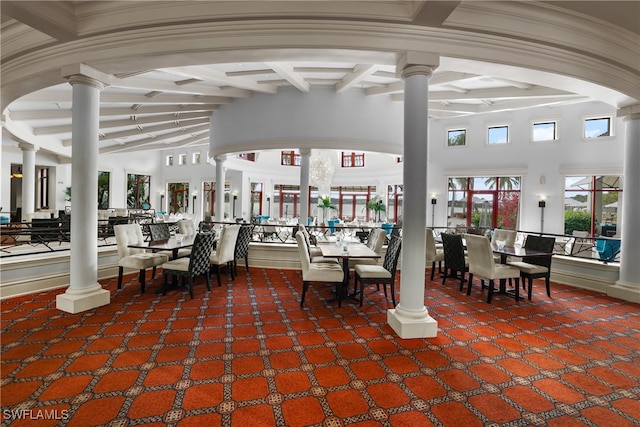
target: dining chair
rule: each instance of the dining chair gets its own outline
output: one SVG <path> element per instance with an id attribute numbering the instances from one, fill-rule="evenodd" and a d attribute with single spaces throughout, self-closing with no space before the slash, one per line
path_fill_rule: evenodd
<path id="1" fill-rule="evenodd" d="M 155 223 L 151 224 L 147 224 L 146 227 L 148 227 L 149 232 L 151 241 L 166 240 L 170 239 L 171 235 L 170 230 L 168 224 L 164 223 Z M 192 249 L 190 248 L 178 249 L 178 254 L 176 258 L 188 257 L 190 254 Z M 166 251 L 159 251 L 158 253 L 166 254 L 171 260 L 173 257 L 173 251 L 168 250 Z"/>
<path id="2" fill-rule="evenodd" d="M 497 241 L 503 241 L 505 242 L 504 246 L 512 247 L 515 246 L 515 242 L 517 237 L 517 232 L 514 230 L 499 229 L 497 228 L 493 230 L 491 237 L 491 245 L 497 245 Z M 501 259 L 500 255 L 494 255 L 494 261 L 501 264 Z"/>
<path id="3" fill-rule="evenodd" d="M 237 277 L 237 259 L 244 259 L 245 263 L 245 269 L 247 273 L 249 272 L 248 257 L 250 243 L 252 239 L 254 225 L 247 224 L 245 225 L 241 225 L 238 234 L 236 241 L 235 251 L 234 258 L 234 273 Z"/>
<path id="4" fill-rule="evenodd" d="M 135 224 L 127 224 L 115 225 L 114 230 L 119 257 L 118 266 L 119 270 L 118 275 L 118 289 L 122 288 L 123 271 L 125 267 L 139 270 L 139 280 L 141 287 L 141 292 L 145 293 L 145 272 L 147 268 L 153 267 L 153 277 L 155 277 L 156 267 L 162 264 L 168 260 L 168 256 L 163 254 L 145 251 L 144 249 L 129 248 L 129 244 L 136 244 L 144 242 L 141 225 Z"/>
<path id="5" fill-rule="evenodd" d="M 430 280 L 433 281 L 436 267 L 436 263 L 438 263 L 438 268 L 441 272 L 442 267 L 442 263 L 444 260 L 444 250 L 437 248 L 435 243 L 434 230 L 430 228 L 427 228 L 426 233 L 426 262 L 429 263 L 430 262 L 432 266 Z"/>
<path id="6" fill-rule="evenodd" d="M 218 286 L 221 286 L 221 275 L 220 275 L 222 267 L 226 265 L 232 280 L 236 279 L 233 266 L 236 242 L 241 225 L 228 225 L 221 229 L 219 238 L 217 243 L 216 248 L 210 256 L 210 260 L 211 268 L 215 268 L 218 282 Z"/>
<path id="7" fill-rule="evenodd" d="M 467 295 L 470 295 L 473 282 L 474 275 L 478 276 L 482 281 L 489 280 L 487 303 L 491 303 L 494 290 L 494 281 L 498 280 L 515 279 L 515 300 L 519 301 L 519 285 L 520 269 L 504 264 L 497 264 L 494 260 L 493 253 L 490 241 L 487 237 L 467 234 L 465 236 L 469 259 L 469 276 L 467 290 Z"/>
<path id="8" fill-rule="evenodd" d="M 458 278 L 459 274 L 460 284 L 460 290 L 462 291 L 465 279 L 465 273 L 469 271 L 469 260 L 465 255 L 465 251 L 461 234 L 441 233 L 442 243 L 443 241 L 444 263 L 444 273 L 442 283 L 444 285 L 448 277 Z"/>
<path id="9" fill-rule="evenodd" d="M 377 228 L 372 230 L 367 239 L 366 246 L 373 250 L 376 254 L 380 255 L 387 237 L 386 231 L 380 228 Z M 380 265 L 379 258 L 355 258 L 348 261 L 349 269 L 353 269 L 357 265 Z"/>
<path id="10" fill-rule="evenodd" d="M 508 262 L 508 265 L 519 268 L 524 288 L 526 279 L 528 279 L 528 299 L 531 300 L 532 292 L 532 285 L 533 279 L 540 278 L 544 278 L 548 297 L 550 297 L 550 276 L 552 257 L 550 254 L 549 256 L 529 257 L 522 261 L 516 262 Z M 523 246 L 525 249 L 529 249 L 552 253 L 555 245 L 555 238 L 532 235 L 528 235 Z"/>
<path id="11" fill-rule="evenodd" d="M 297 233 L 302 233 L 305 239 L 305 241 L 309 250 L 309 254 L 312 259 L 315 257 L 321 257 L 322 253 L 320 249 L 316 246 L 312 245 L 311 240 L 311 236 L 307 229 L 304 225 L 299 224 Z"/>
<path id="12" fill-rule="evenodd" d="M 306 293 L 308 289 L 310 282 L 326 282 L 335 284 L 336 295 L 338 302 L 338 307 L 341 307 L 341 303 L 344 291 L 343 286 L 344 273 L 341 265 L 337 262 L 311 262 L 308 249 L 306 245 L 305 239 L 302 233 L 296 233 L 296 240 L 300 257 L 302 273 L 303 283 L 300 306 L 303 307 Z"/>
<path id="13" fill-rule="evenodd" d="M 390 289 L 393 306 L 396 307 L 395 294 L 395 277 L 399 255 L 400 255 L 402 240 L 401 236 L 392 235 L 385 255 L 384 261 L 382 265 L 373 265 L 359 264 L 355 266 L 355 294 L 360 293 L 360 307 L 363 303 L 364 287 L 370 284 L 383 285 L 385 297 L 387 296 L 386 284 L 390 285 Z M 360 288 L 358 291 L 358 283 L 360 283 Z M 384 237 L 387 234 L 383 231 Z"/>
<path id="14" fill-rule="evenodd" d="M 163 274 L 163 287 L 162 294 L 166 295 L 168 276 L 181 277 L 184 285 L 189 291 L 191 297 L 193 300 L 193 289 L 194 279 L 200 275 L 204 275 L 206 280 L 207 290 L 210 290 L 210 256 L 214 246 L 215 233 L 211 232 L 205 232 L 196 234 L 191 253 L 188 257 L 175 259 L 162 264 Z"/>
<path id="15" fill-rule="evenodd" d="M 182 219 L 177 222 L 178 229 L 178 233 L 180 234 L 189 235 L 193 235 L 197 234 L 198 230 L 195 225 L 194 221 L 191 219 Z"/>

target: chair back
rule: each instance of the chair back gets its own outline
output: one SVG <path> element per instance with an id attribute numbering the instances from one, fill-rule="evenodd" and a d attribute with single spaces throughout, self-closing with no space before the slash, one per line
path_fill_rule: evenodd
<path id="1" fill-rule="evenodd" d="M 191 235 L 196 235 L 198 230 L 197 230 L 195 226 L 194 221 L 190 219 L 182 219 L 177 222 L 179 235 L 180 234 Z"/>
<path id="2" fill-rule="evenodd" d="M 230 262 L 234 260 L 236 242 L 241 225 L 230 225 L 223 228 L 221 232 L 220 238 L 217 244 L 217 248 L 218 260 L 221 264 L 226 262 Z"/>
<path id="3" fill-rule="evenodd" d="M 464 272 L 466 268 L 464 248 L 461 234 L 442 233 L 441 236 L 443 244 L 445 267 L 457 271 Z"/>
<path id="4" fill-rule="evenodd" d="M 309 249 L 307 246 L 303 233 L 296 233 L 296 240 L 300 256 L 301 264 L 302 269 L 303 273 L 309 270 L 310 264 L 310 260 Z"/>
<path id="5" fill-rule="evenodd" d="M 401 249 L 402 238 L 398 236 L 392 235 L 389 242 L 383 263 L 384 268 L 391 273 L 392 279 L 395 275 L 398 261 Z M 383 230 L 383 234 L 387 235 L 386 234 Z"/>
<path id="6" fill-rule="evenodd" d="M 241 225 L 238 234 L 236 242 L 235 250 L 235 254 L 234 258 L 237 259 L 244 258 L 248 255 L 249 245 L 251 241 L 253 233 L 254 225 Z"/>
<path id="7" fill-rule="evenodd" d="M 542 251 L 552 253 L 555 245 L 555 238 L 551 237 L 547 237 L 532 235 L 528 235 L 525 241 L 524 248 L 529 249 Z M 538 265 L 550 268 L 552 257 L 550 256 L 542 256 L 538 257 L 527 257 L 526 262 L 530 264 Z"/>
<path id="8" fill-rule="evenodd" d="M 210 256 L 213 249 L 215 234 L 214 232 L 204 232 L 202 233 L 198 233 L 195 238 L 190 256 L 189 265 L 189 272 L 192 277 L 206 273 L 210 267 Z"/>
<path id="9" fill-rule="evenodd" d="M 132 224 L 123 224 L 113 226 L 118 250 L 118 254 L 120 258 L 136 254 L 145 252 L 144 249 L 129 248 L 128 245 L 142 243 L 144 240 L 141 227 L 139 224 L 134 223 Z"/>
<path id="10" fill-rule="evenodd" d="M 386 232 L 380 228 L 376 228 L 369 234 L 366 246 L 367 246 L 371 249 L 378 254 L 380 254 L 382 250 L 383 245 L 386 239 Z"/>
<path id="11" fill-rule="evenodd" d="M 517 238 L 517 232 L 514 230 L 494 229 L 490 244 L 496 244 L 497 240 L 506 241 L 505 246 L 511 247 L 515 246 L 516 236 Z"/>
<path id="12" fill-rule="evenodd" d="M 156 223 L 154 224 L 148 224 L 149 234 L 150 232 L 150 237 L 152 241 L 163 240 L 168 240 L 171 236 L 168 224 L 162 223 Z"/>
<path id="13" fill-rule="evenodd" d="M 432 262 L 436 260 L 436 255 L 437 251 L 433 229 L 427 227 L 426 234 L 426 262 Z"/>
<path id="14" fill-rule="evenodd" d="M 465 237 L 468 251 L 469 267 L 469 273 L 478 275 L 478 276 L 492 279 L 496 264 L 493 257 L 493 253 L 489 239 L 484 236 L 466 234 Z"/>

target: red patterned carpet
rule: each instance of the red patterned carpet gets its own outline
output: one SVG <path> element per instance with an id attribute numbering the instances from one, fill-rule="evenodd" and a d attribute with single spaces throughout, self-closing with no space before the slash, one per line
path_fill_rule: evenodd
<path id="1" fill-rule="evenodd" d="M 202 280 L 196 287 L 194 300 L 177 290 L 163 297 L 153 294 L 162 279 L 156 278 L 143 296 L 133 275 L 127 277 L 129 283 L 118 292 L 114 279 L 102 284 L 112 292 L 112 304 L 73 316 L 55 309 L 55 291 L 2 301 L 1 407 L 3 425 L 133 426 L 138 425 L 219 426 L 479 426 L 631 426 L 640 423 L 640 306 L 590 292 L 553 284 L 551 300 L 538 283 L 532 300 L 515 304 L 504 296 L 496 296 L 489 306 L 477 287 L 470 297 L 459 292 L 453 279 L 444 286 L 427 281 L 425 304 L 440 325 L 437 338 L 400 340 L 386 324 L 386 310 L 392 306 L 382 293 L 369 288 L 363 308 L 349 302 L 340 307 L 325 303 L 331 289 L 323 285 L 311 286 L 304 309 L 299 309 L 300 272 L 255 268 L 247 276 L 242 269 L 235 282 L 206 293 Z"/>

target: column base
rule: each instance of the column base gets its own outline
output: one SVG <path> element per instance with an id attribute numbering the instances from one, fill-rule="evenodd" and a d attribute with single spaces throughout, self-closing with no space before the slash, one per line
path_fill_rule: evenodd
<path id="1" fill-rule="evenodd" d="M 403 313 L 404 310 L 395 308 L 387 311 L 387 322 L 400 338 L 406 339 L 419 338 L 432 338 L 437 336 L 437 321 L 428 315 L 428 312 L 425 310 L 423 315 L 419 317 L 407 316 Z"/>
<path id="2" fill-rule="evenodd" d="M 634 283 L 628 283 L 617 281 L 614 285 L 607 287 L 607 295 L 612 297 L 621 299 L 627 301 L 636 303 L 640 303 L 640 284 Z"/>
<path id="3" fill-rule="evenodd" d="M 74 314 L 89 310 L 98 307 L 110 304 L 110 292 L 104 289 L 98 284 L 97 284 L 88 288 L 76 289 L 68 288 L 65 293 L 56 296 L 56 308 L 69 313 Z"/>

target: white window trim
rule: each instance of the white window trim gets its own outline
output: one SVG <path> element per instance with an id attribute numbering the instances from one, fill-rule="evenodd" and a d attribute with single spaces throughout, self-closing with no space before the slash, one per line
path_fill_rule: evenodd
<path id="1" fill-rule="evenodd" d="M 559 126 L 559 119 L 537 119 L 530 121 L 530 142 L 536 144 L 541 144 L 558 143 L 560 139 Z M 545 123 L 555 123 L 555 139 L 543 140 L 534 140 L 534 124 L 543 124 Z"/>
<path id="2" fill-rule="evenodd" d="M 615 117 L 610 114 L 603 114 L 599 115 L 594 115 L 584 116 L 581 118 L 582 124 L 581 137 L 582 141 L 607 141 L 611 140 L 615 138 Z M 586 127 L 586 121 L 595 119 L 609 119 L 609 123 L 610 127 L 608 136 L 589 138 L 585 137 Z"/>
<path id="3" fill-rule="evenodd" d="M 511 144 L 511 125 L 507 123 L 497 123 L 493 124 L 488 124 L 485 129 L 485 145 L 487 146 L 494 147 L 507 146 Z M 489 144 L 489 128 L 500 128 L 505 126 L 507 129 L 507 140 L 505 143 Z"/>
<path id="4" fill-rule="evenodd" d="M 178 155 L 178 164 L 179 166 L 183 166 L 188 164 L 187 160 L 187 156 L 186 153 L 182 153 Z"/>
<path id="5" fill-rule="evenodd" d="M 445 129 L 445 137 L 444 135 L 445 147 L 448 148 L 456 149 L 458 148 L 467 147 L 468 145 L 468 141 L 467 139 L 469 131 L 467 127 L 468 126 L 452 126 L 454 127 L 449 127 Z M 464 131 L 465 133 L 465 144 L 463 145 L 453 145 L 453 146 L 448 144 L 449 136 L 449 132 L 451 131 Z"/>

